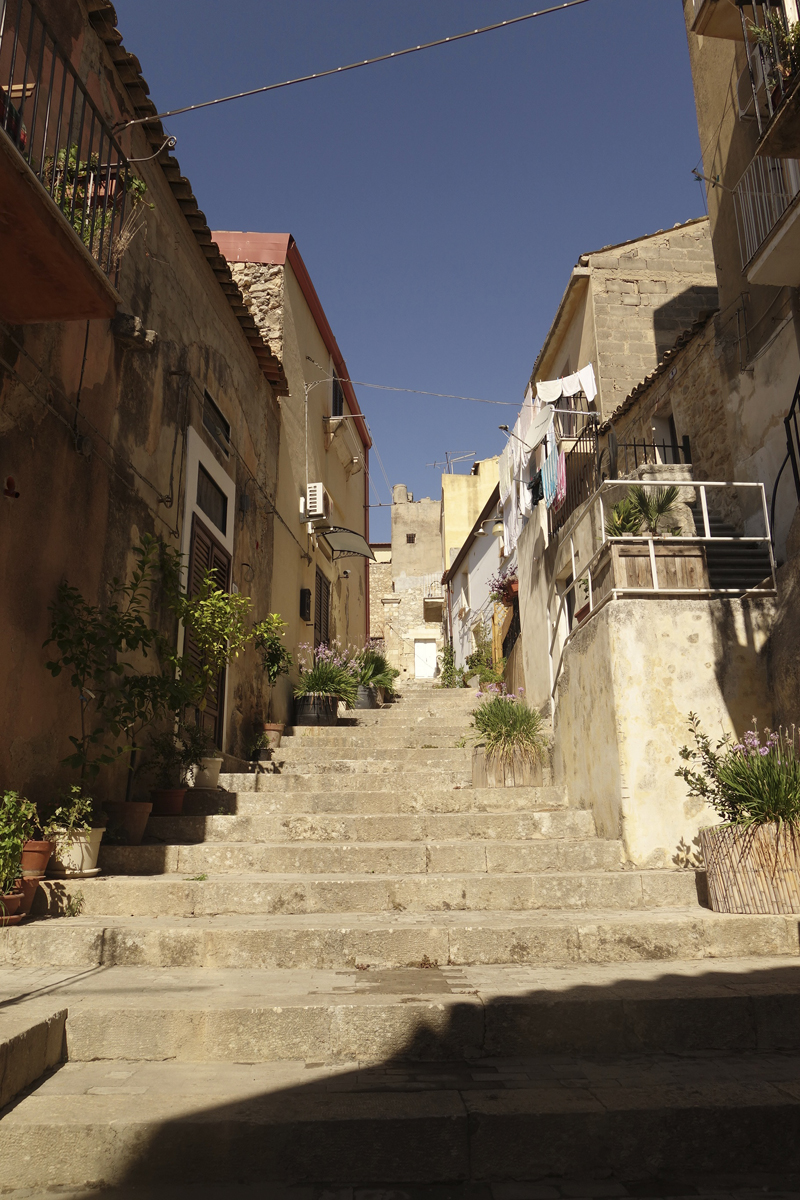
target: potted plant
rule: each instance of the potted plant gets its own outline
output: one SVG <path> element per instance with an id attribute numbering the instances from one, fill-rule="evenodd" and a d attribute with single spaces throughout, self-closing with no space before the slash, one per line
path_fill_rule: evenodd
<path id="1" fill-rule="evenodd" d="M 209 748 L 210 739 L 203 729 L 196 723 L 185 725 L 181 722 L 176 729 L 167 730 L 151 736 L 149 746 L 150 752 L 146 767 L 147 772 L 153 777 L 156 785 L 149 791 L 153 815 L 181 815 L 187 788 L 194 779 Z"/>
<path id="2" fill-rule="evenodd" d="M 383 701 L 385 692 L 392 692 L 395 681 L 400 673 L 396 668 L 392 668 L 383 654 L 368 645 L 354 657 L 358 672 L 358 681 L 357 696 L 355 709 L 366 709 L 377 708 Z"/>
<path id="3" fill-rule="evenodd" d="M 37 823 L 36 810 L 32 803 L 21 797 L 14 791 L 4 791 L 0 805 L 0 925 L 18 924 L 22 917 L 21 909 L 25 898 L 21 884 L 23 849 Z"/>
<path id="4" fill-rule="evenodd" d="M 299 725 L 335 725 L 338 718 L 338 703 L 344 703 L 347 709 L 354 709 L 357 697 L 358 678 L 352 655 L 335 646 L 331 648 L 321 644 L 312 652 L 309 647 L 301 647 L 302 653 L 299 681 L 294 690 L 295 702 L 295 723 Z"/>
<path id="5" fill-rule="evenodd" d="M 279 746 L 280 742 L 278 739 L 277 744 L 271 740 L 270 733 L 267 729 L 263 728 L 260 732 L 256 733 L 251 744 L 250 753 L 250 760 L 253 762 L 263 762 L 271 760 L 273 750 Z"/>
<path id="6" fill-rule="evenodd" d="M 523 688 L 516 695 L 507 691 L 506 684 L 490 684 L 477 694 L 483 702 L 473 712 L 472 725 L 475 731 L 472 739 L 476 744 L 472 757 L 473 787 L 534 786 L 542 782 L 542 768 L 546 755 L 547 744 L 541 714 L 525 702 Z"/>
<path id="7" fill-rule="evenodd" d="M 64 795 L 48 809 L 42 823 L 43 833 L 56 844 L 48 870 L 50 876 L 80 878 L 92 876 L 100 873 L 97 863 L 98 854 L 105 827 L 105 823 L 99 806 L 85 793 L 80 785 L 76 784 L 71 786 L 68 794 Z"/>
<path id="8" fill-rule="evenodd" d="M 490 597 L 493 601 L 504 604 L 508 608 L 513 607 L 515 598 L 518 594 L 519 588 L 518 578 L 516 570 L 512 568 L 507 568 L 489 579 Z"/>
<path id="9" fill-rule="evenodd" d="M 589 588 L 588 577 L 584 577 L 579 580 L 577 586 L 579 586 L 583 592 L 584 602 L 581 607 L 574 613 L 574 621 L 576 625 L 580 624 L 589 613 Z"/>
<path id="10" fill-rule="evenodd" d="M 270 689 L 268 716 L 269 718 L 272 699 L 272 691 L 280 675 L 288 673 L 293 664 L 293 658 L 284 643 L 286 624 L 278 613 L 271 613 L 263 620 L 253 626 L 254 645 L 261 655 L 263 668 L 266 673 Z M 268 721 L 260 723 L 262 728 L 256 730 L 257 735 L 263 733 L 269 735 L 269 745 L 275 748 L 279 748 L 284 728 L 284 723 L 272 723 Z"/>
<path id="11" fill-rule="evenodd" d="M 688 783 L 690 796 L 705 799 L 723 819 L 722 824 L 700 829 L 700 842 L 706 869 L 710 904 L 715 911 L 734 913 L 800 913 L 800 747 L 796 740 L 796 730 L 759 733 L 756 722 L 738 743 L 728 733 L 713 746 L 710 738 L 702 732 L 699 716 L 689 713 L 689 724 L 695 748 L 682 747 L 679 754 L 686 764 L 675 772 Z"/>

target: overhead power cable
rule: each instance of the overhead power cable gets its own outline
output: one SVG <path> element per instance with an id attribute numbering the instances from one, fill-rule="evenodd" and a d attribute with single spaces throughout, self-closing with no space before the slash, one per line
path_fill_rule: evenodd
<path id="1" fill-rule="evenodd" d="M 337 74 L 397 58 L 501 29 L 583 4 L 589 0 L 566 0 L 566 2 L 479 28 L 400 50 L 383 54 L 373 58 L 314 73 L 211 100 L 119 123 L 115 128 L 121 130 L 214 106 Z"/>
<path id="2" fill-rule="evenodd" d="M 462 400 L 493 405 L 511 406 L 519 409 L 522 401 L 506 401 L 443 393 L 385 385 L 381 385 L 348 379 L 341 382 L 348 382 L 356 386 L 386 391 Z"/>

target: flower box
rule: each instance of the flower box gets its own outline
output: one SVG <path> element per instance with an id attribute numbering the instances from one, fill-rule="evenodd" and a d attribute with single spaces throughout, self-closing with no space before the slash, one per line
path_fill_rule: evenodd
<path id="1" fill-rule="evenodd" d="M 700 839 L 707 875 L 709 901 L 713 910 L 719 912 L 750 914 L 800 913 L 800 834 L 787 826 L 770 823 L 756 826 L 719 825 L 700 830 Z"/>

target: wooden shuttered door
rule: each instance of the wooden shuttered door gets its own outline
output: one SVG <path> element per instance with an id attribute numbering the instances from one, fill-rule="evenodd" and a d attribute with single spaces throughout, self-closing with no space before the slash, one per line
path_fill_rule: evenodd
<path id="1" fill-rule="evenodd" d="M 230 556 L 195 514 L 193 518 L 187 589 L 190 597 L 198 594 L 207 570 L 214 570 L 217 586 L 225 590 L 229 589 L 231 561 Z M 225 673 L 223 669 L 209 688 L 205 698 L 205 708 L 196 710 L 196 721 L 213 739 L 216 746 L 221 748 L 223 731 L 225 687 Z M 202 665 L 200 652 L 191 632 L 187 629 L 183 651 L 198 670 Z"/>
<path id="2" fill-rule="evenodd" d="M 330 583 L 317 569 L 315 584 L 314 635 L 314 643 L 315 647 L 321 644 L 328 645 L 329 639 Z"/>

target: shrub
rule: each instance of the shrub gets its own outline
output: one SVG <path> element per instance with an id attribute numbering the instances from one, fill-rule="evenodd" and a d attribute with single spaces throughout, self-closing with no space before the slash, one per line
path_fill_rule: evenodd
<path id="1" fill-rule="evenodd" d="M 330 647 L 322 644 L 313 650 L 306 644 L 301 646 L 300 678 L 293 694 L 298 698 L 313 695 L 334 697 L 344 703 L 348 709 L 354 708 L 359 684 L 359 671 L 355 652 L 350 648 L 343 651 L 337 642 Z"/>
<path id="2" fill-rule="evenodd" d="M 500 684 L 506 660 L 502 658 L 495 664 L 493 659 L 491 638 L 483 624 L 477 626 L 473 632 L 476 648 L 474 652 L 466 658 L 466 668 L 465 675 L 467 679 L 473 675 L 478 674 L 480 686 L 493 683 Z"/>
<path id="3" fill-rule="evenodd" d="M 752 732 L 747 730 L 741 742 L 735 742 L 728 733 L 713 746 L 710 737 L 702 732 L 700 719 L 695 713 L 689 713 L 689 725 L 695 744 L 694 750 L 683 745 L 679 755 L 687 764 L 675 772 L 688 783 L 690 796 L 702 798 L 712 805 L 725 823 L 745 827 L 774 823 L 800 829 L 800 748 L 796 741 L 796 730 L 765 731 L 762 739 L 754 717 Z"/>
<path id="4" fill-rule="evenodd" d="M 368 646 L 356 654 L 355 659 L 358 669 L 358 683 L 365 687 L 380 687 L 391 693 L 394 689 L 394 683 L 401 673 L 395 668 L 391 667 L 384 654 L 380 651 Z"/>
<path id="5" fill-rule="evenodd" d="M 54 841 L 58 847 L 68 844 L 81 837 L 88 835 L 92 829 L 104 825 L 104 819 L 101 814 L 100 808 L 91 797 L 87 796 L 78 784 L 70 786 L 69 792 L 45 808 L 42 821 L 42 831 L 45 839 Z"/>
<path id="6" fill-rule="evenodd" d="M 519 696 L 507 692 L 504 685 L 500 686 L 493 685 L 487 692 L 477 694 L 486 697 L 473 714 L 472 724 L 476 731 L 473 740 L 483 741 L 487 758 L 498 758 L 502 761 L 510 760 L 517 753 L 533 762 L 542 760 L 547 745 L 541 714 L 526 703 L 520 690 Z"/>
<path id="7" fill-rule="evenodd" d="M 618 537 L 627 534 L 641 534 L 643 530 L 652 535 L 664 534 L 663 523 L 674 517 L 679 495 L 678 488 L 673 485 L 653 489 L 634 484 L 630 489 L 628 495 L 614 506 L 606 524 L 606 533 L 611 537 Z M 675 534 L 680 534 L 680 527 L 670 526 L 668 532 Z"/>
<path id="8" fill-rule="evenodd" d="M 465 674 L 464 669 L 455 667 L 455 648 L 451 645 L 445 645 L 439 653 L 440 661 L 440 679 L 439 686 L 446 689 L 457 688 L 462 688 L 466 686 Z"/>
<path id="9" fill-rule="evenodd" d="M 7 894 L 13 891 L 20 873 L 23 846 L 27 840 L 33 837 L 38 823 L 35 806 L 15 791 L 4 791 L 0 803 L 0 895 Z"/>
<path id="10" fill-rule="evenodd" d="M 271 613 L 262 621 L 255 624 L 252 629 L 255 647 L 260 652 L 264 669 L 267 675 L 270 686 L 274 686 L 279 676 L 287 673 L 293 664 L 293 657 L 284 645 L 285 631 L 287 625 L 277 613 Z"/>

